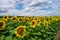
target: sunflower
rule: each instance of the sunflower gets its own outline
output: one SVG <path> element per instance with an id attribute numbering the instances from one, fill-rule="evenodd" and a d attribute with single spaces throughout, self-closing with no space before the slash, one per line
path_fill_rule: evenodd
<path id="1" fill-rule="evenodd" d="M 24 22 L 28 22 L 29 20 L 26 16 L 24 19 Z"/>
<path id="2" fill-rule="evenodd" d="M 60 21 L 60 17 L 58 17 L 59 22 Z"/>
<path id="3" fill-rule="evenodd" d="M 30 23 L 30 27 L 35 28 L 37 24 L 37 21 L 36 20 L 32 20 Z"/>
<path id="4" fill-rule="evenodd" d="M 41 20 L 44 20 L 45 19 L 44 15 L 42 18 L 41 16 Z"/>
<path id="5" fill-rule="evenodd" d="M 48 30 L 49 24 L 48 20 L 45 25 Z"/>
<path id="6" fill-rule="evenodd" d="M 53 19 L 50 21 L 55 22 L 55 18 L 51 18 Z"/>
<path id="7" fill-rule="evenodd" d="M 49 21 L 51 18 L 50 16 L 47 17 Z"/>
<path id="8" fill-rule="evenodd" d="M 17 37 L 21 37 L 22 39 L 25 35 L 25 33 L 26 29 L 25 31 L 26 26 L 21 26 L 17 27 L 15 32 L 16 36 Z"/>
<path id="9" fill-rule="evenodd" d="M 41 20 L 37 20 L 37 25 L 39 26 L 41 24 Z"/>
<path id="10" fill-rule="evenodd" d="M 6 13 L 3 17 L 3 18 L 6 22 L 8 19 L 8 15 Z"/>
<path id="11" fill-rule="evenodd" d="M 47 21 L 48 20 L 44 19 L 44 27 L 45 25 Z"/>
<path id="12" fill-rule="evenodd" d="M 58 18 L 54 18 L 56 19 L 57 22 L 58 20 Z"/>
<path id="13" fill-rule="evenodd" d="M 6 28 L 5 27 L 5 22 L 4 21 L 0 21 L 0 29 Z"/>
<path id="14" fill-rule="evenodd" d="M 28 18 L 26 18 L 25 17 L 24 22 L 28 22 Z"/>
<path id="15" fill-rule="evenodd" d="M 24 20 L 22 18 L 18 18 L 18 21 L 21 22 Z"/>
<path id="16" fill-rule="evenodd" d="M 14 22 L 17 20 L 17 16 L 13 16 L 12 19 L 13 23 Z"/>
<path id="17" fill-rule="evenodd" d="M 30 16 L 29 15 L 28 20 L 32 20 L 32 16 Z"/>
<path id="18" fill-rule="evenodd" d="M 37 15 L 36 17 L 35 15 L 34 20 L 39 20 L 40 19 Z"/>
<path id="19" fill-rule="evenodd" d="M 48 20 L 49 25 L 51 22 L 51 20 Z"/>

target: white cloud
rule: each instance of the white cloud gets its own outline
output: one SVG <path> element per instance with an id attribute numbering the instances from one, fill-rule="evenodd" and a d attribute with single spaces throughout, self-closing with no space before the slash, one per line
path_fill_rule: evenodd
<path id="1" fill-rule="evenodd" d="M 15 15 L 20 16 L 24 16 L 24 15 L 28 16 L 31 15 L 32 16 L 36 15 L 40 16 L 38 15 L 42 16 L 47 15 L 45 16 L 51 15 L 60 15 L 59 12 L 60 14 L 59 10 L 60 12 L 60 9 L 58 8 L 60 4 L 59 2 L 58 4 L 59 1 L 57 0 L 55 2 L 57 1 L 57 3 L 54 3 L 52 2 L 55 0 L 0 0 L 0 9 L 3 10 L 8 10 L 7 14 L 11 16 Z M 24 7 L 24 9 L 22 10 L 16 10 L 14 6 L 16 6 L 14 5 L 18 3 L 23 3 Z M 52 7 L 53 9 L 49 11 L 47 10 L 41 10 L 39 9 L 44 7 L 48 9 L 48 7 Z M 0 16 L 4 14 L 5 13 L 1 13 Z M 46 4 L 45 5 L 45 3 L 46 3 Z M 37 4 L 38 4 L 38 5 L 37 6 Z M 32 6 L 32 7 L 31 8 L 31 6 Z"/>

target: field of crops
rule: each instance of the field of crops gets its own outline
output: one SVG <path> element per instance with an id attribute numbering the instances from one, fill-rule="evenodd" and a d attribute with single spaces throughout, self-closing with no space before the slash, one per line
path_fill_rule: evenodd
<path id="1" fill-rule="evenodd" d="M 39 16 L 11 16 L 5 15 L 2 17 L 0 17 L 0 40 L 54 40 L 54 37 L 60 28 L 60 16 L 41 16 L 43 17 Z M 58 39 L 57 38 L 57 40 L 58 40 Z"/>

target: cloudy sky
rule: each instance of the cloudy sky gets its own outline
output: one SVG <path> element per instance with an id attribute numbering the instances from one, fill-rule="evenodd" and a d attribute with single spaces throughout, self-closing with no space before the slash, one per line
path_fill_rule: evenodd
<path id="1" fill-rule="evenodd" d="M 0 0 L 0 16 L 4 16 L 2 15 L 7 14 L 10 16 L 58 16 L 56 15 L 60 16 L 60 0 Z"/>

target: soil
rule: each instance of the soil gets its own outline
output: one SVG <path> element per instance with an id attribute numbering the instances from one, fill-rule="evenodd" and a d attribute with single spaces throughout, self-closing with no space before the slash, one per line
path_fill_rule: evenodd
<path id="1" fill-rule="evenodd" d="M 60 29 L 54 37 L 54 40 L 56 40 L 60 39 Z"/>

